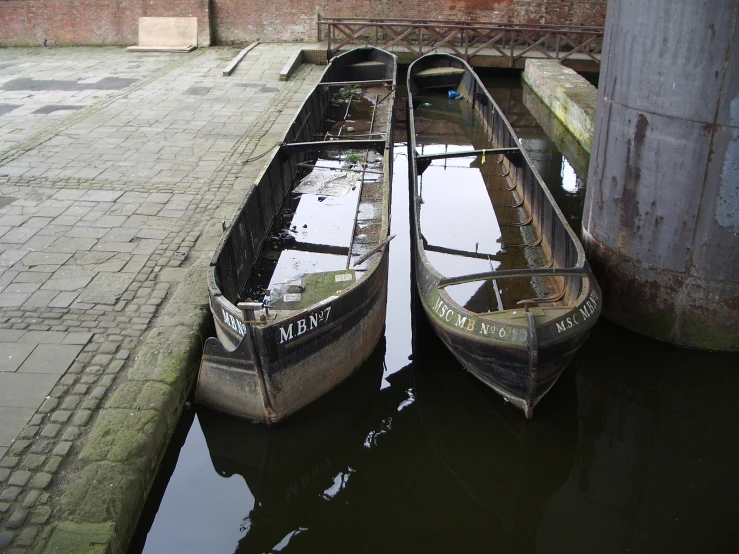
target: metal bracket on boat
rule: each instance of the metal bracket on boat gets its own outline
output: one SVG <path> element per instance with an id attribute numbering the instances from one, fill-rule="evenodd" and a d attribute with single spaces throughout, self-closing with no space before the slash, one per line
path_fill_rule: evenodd
<path id="1" fill-rule="evenodd" d="M 564 288 L 563 290 L 555 294 L 544 297 L 534 298 L 525 299 L 517 302 L 517 305 L 521 305 L 524 306 L 526 312 L 528 312 L 530 306 L 539 304 L 543 303 L 547 303 L 556 302 L 562 299 L 564 295 Z"/>
<path id="2" fill-rule="evenodd" d="M 263 304 L 258 302 L 239 302 L 237 306 L 243 313 L 245 322 L 256 322 L 255 312 L 264 308 Z"/>
<path id="3" fill-rule="evenodd" d="M 505 205 L 505 207 L 511 207 L 516 208 L 521 207 L 524 203 L 524 198 L 522 198 L 519 203 L 513 204 Z"/>
<path id="4" fill-rule="evenodd" d="M 507 226 L 520 227 L 525 226 L 531 223 L 533 219 L 533 215 L 529 214 L 528 218 L 524 221 L 523 222 L 511 223 L 502 223 L 499 225 L 503 226 Z"/>
<path id="5" fill-rule="evenodd" d="M 427 159 L 420 159 L 420 161 L 417 157 L 416 164 L 416 170 L 418 175 L 422 175 L 425 171 L 431 164 L 431 160 Z"/>
<path id="6" fill-rule="evenodd" d="M 503 245 L 507 248 L 516 247 L 535 247 L 540 245 L 543 239 L 543 235 L 536 240 L 532 243 L 521 243 L 509 244 Z"/>
<path id="7" fill-rule="evenodd" d="M 587 276 L 587 272 L 583 266 L 578 268 L 536 268 L 517 270 L 501 270 L 471 274 L 454 277 L 447 277 L 440 279 L 437 288 L 444 288 L 449 286 L 473 282 L 504 278 L 528 277 L 537 276 Z"/>

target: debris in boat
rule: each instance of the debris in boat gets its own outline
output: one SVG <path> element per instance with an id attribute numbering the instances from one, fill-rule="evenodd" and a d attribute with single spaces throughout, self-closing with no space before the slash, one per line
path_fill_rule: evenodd
<path id="1" fill-rule="evenodd" d="M 462 94 L 458 93 L 457 91 L 451 90 L 449 91 L 448 92 L 448 98 L 455 100 L 457 100 L 463 98 Z"/>
<path id="2" fill-rule="evenodd" d="M 346 129 L 347 132 L 349 133 L 353 133 L 355 132 L 355 128 L 351 126 L 347 126 Z"/>
<path id="3" fill-rule="evenodd" d="M 422 106 L 423 107 L 430 107 L 431 105 L 430 103 L 426 102 L 427 103 L 423 103 Z"/>
<path id="4" fill-rule="evenodd" d="M 344 196 L 350 191 L 352 186 L 356 183 L 357 178 L 356 173 L 352 173 L 338 170 L 338 168 L 317 168 L 302 179 L 298 185 L 292 191 L 298 194 L 313 194 L 327 196 Z"/>
<path id="5" fill-rule="evenodd" d="M 245 289 L 243 296 L 246 298 L 246 301 L 261 302 L 264 300 L 265 296 L 270 292 L 266 289 L 256 284 L 255 286 Z"/>
<path id="6" fill-rule="evenodd" d="M 275 248 L 288 246 L 295 243 L 296 239 L 288 230 L 284 230 L 278 232 L 270 237 Z"/>

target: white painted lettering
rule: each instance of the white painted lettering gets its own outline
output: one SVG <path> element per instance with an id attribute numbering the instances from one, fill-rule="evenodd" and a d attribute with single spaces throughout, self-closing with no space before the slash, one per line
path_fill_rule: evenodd
<path id="1" fill-rule="evenodd" d="M 287 332 L 286 333 L 285 328 L 281 327 L 280 330 L 281 337 L 280 342 L 280 344 L 284 343 L 293 338 L 293 323 L 289 324 Z"/>
<path id="2" fill-rule="evenodd" d="M 331 306 L 328 306 L 320 311 L 308 315 L 308 316 L 286 326 L 280 328 L 280 344 L 284 344 L 292 339 L 316 328 L 328 321 L 331 310 Z M 293 336 L 293 326 L 296 325 L 296 332 Z"/>

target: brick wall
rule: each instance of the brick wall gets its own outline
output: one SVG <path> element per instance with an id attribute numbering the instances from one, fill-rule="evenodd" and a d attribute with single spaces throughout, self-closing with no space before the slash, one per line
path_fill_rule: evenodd
<path id="1" fill-rule="evenodd" d="M 326 17 L 357 17 L 376 18 L 476 20 L 493 22 L 604 26 L 607 0 L 317 0 L 290 0 L 283 2 L 272 0 L 212 0 L 212 11 L 215 39 L 217 44 L 241 43 L 254 40 L 273 41 L 285 40 L 296 41 L 317 41 L 317 14 Z"/>
<path id="2" fill-rule="evenodd" d="M 64 45 L 133 45 L 138 43 L 138 17 L 198 17 L 198 40 L 201 45 L 209 45 L 211 41 L 210 24 L 210 0 L 0 0 L 0 46 L 33 46 L 42 45 L 46 39 L 49 46 Z"/>
<path id="3" fill-rule="evenodd" d="M 0 0 L 0 46 L 41 45 L 46 38 L 49 45 L 136 44 L 138 39 L 138 17 L 198 17 L 199 44 L 240 44 L 258 39 L 264 41 L 317 41 L 317 19 L 319 14 L 324 17 L 350 17 L 478 20 L 492 22 L 582 25 L 604 26 L 607 0 L 284 0 L 280 2 L 276 0 Z"/>

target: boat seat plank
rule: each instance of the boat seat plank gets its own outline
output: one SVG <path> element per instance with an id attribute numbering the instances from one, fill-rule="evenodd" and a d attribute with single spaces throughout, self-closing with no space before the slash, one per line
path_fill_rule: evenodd
<path id="1" fill-rule="evenodd" d="M 369 61 L 358 62 L 353 64 L 349 64 L 348 67 L 357 68 L 381 67 L 385 67 L 384 63 L 379 61 L 367 60 Z"/>
<path id="2" fill-rule="evenodd" d="M 439 282 L 438 288 L 443 288 L 454 285 L 472 282 L 483 281 L 492 279 L 541 276 L 582 276 L 586 277 L 588 274 L 585 268 L 530 268 L 532 269 L 501 270 L 460 276 L 447 278 L 442 278 Z"/>
<path id="3" fill-rule="evenodd" d="M 461 75 L 465 73 L 465 69 L 461 68 L 451 67 L 433 67 L 418 72 L 413 76 L 422 78 L 429 77 L 452 75 Z"/>
<path id="4" fill-rule="evenodd" d="M 309 142 L 283 143 L 281 146 L 292 153 L 326 151 L 349 150 L 375 150 L 379 152 L 384 151 L 385 145 L 385 140 L 338 140 L 336 141 L 319 141 Z"/>
<path id="5" fill-rule="evenodd" d="M 376 80 L 369 80 L 347 81 L 333 81 L 319 83 L 323 86 L 336 87 L 361 86 L 367 87 L 374 86 L 392 84 L 392 79 L 378 79 Z"/>

